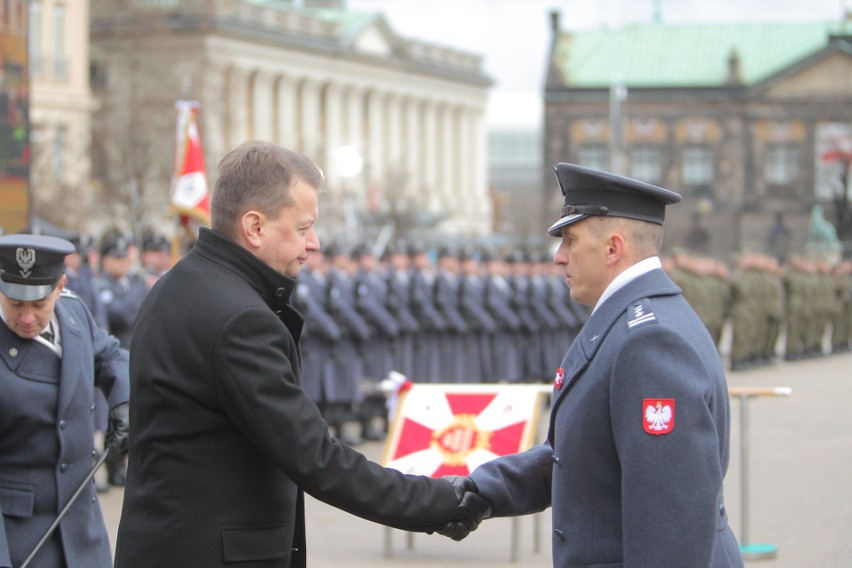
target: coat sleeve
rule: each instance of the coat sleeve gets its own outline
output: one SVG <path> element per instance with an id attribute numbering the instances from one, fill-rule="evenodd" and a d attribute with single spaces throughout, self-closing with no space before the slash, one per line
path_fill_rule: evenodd
<path id="1" fill-rule="evenodd" d="M 280 321 L 266 309 L 248 308 L 234 315 L 220 332 L 215 348 L 215 373 L 218 395 L 225 410 L 238 428 L 282 471 L 300 487 L 319 500 L 365 519 L 404 530 L 430 532 L 457 518 L 457 499 L 451 484 L 445 480 L 403 474 L 367 460 L 363 455 L 328 436 L 327 426 L 318 409 L 298 385 L 294 340 Z"/>
<path id="2" fill-rule="evenodd" d="M 720 454 L 720 431 L 711 408 L 715 380 L 693 345 L 683 336 L 662 325 L 647 325 L 629 331 L 614 362 L 610 394 L 612 425 L 621 471 L 624 566 L 710 566 L 712 556 L 723 476 Z M 648 407 L 654 403 L 653 397 L 672 400 L 673 428 L 666 434 L 647 433 L 643 425 Z"/>
<path id="3" fill-rule="evenodd" d="M 524 452 L 501 457 L 485 463 L 476 468 L 470 475 L 477 487 L 478 492 L 492 504 L 492 517 L 524 515 L 542 511 L 551 505 L 551 488 L 553 457 L 553 449 L 547 441 Z"/>
<path id="4" fill-rule="evenodd" d="M 118 339 L 108 333 L 104 329 L 97 325 L 91 315 L 89 315 L 95 361 L 94 367 L 95 373 L 95 384 L 104 394 L 110 408 L 129 401 L 129 352 L 120 346 Z"/>

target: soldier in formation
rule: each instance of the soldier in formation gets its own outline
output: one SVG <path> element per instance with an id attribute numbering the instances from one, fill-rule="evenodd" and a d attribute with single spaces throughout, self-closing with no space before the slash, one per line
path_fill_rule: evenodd
<path id="1" fill-rule="evenodd" d="M 563 276 L 551 271 L 549 256 L 514 252 L 509 255 L 449 247 L 430 251 L 420 244 L 393 243 L 385 252 L 382 264 L 365 245 L 348 250 L 334 244 L 312 256 L 299 278 L 294 305 L 308 317 L 302 340 L 303 389 L 319 406 L 332 430 L 347 444 L 384 437 L 387 427 L 381 382 L 393 369 L 415 382 L 466 383 L 499 382 L 549 382 L 558 363 L 558 353 L 565 350 L 589 314 L 569 298 Z"/>

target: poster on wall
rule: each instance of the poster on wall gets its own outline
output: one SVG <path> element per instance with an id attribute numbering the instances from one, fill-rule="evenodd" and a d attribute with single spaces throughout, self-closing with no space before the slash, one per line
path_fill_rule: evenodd
<path id="1" fill-rule="evenodd" d="M 407 473 L 438 477 L 446 475 L 467 475 L 481 464 L 500 456 L 523 451 L 535 444 L 547 394 L 552 388 L 548 385 L 480 384 L 474 385 L 445 384 L 414 384 L 400 397 L 387 439 L 383 462 L 385 466 Z"/>
<path id="2" fill-rule="evenodd" d="M 29 224 L 29 201 L 28 184 L 30 160 L 29 132 L 28 59 L 27 39 L 28 17 L 26 0 L 12 0 L 0 4 L 0 202 L 4 203 L 0 211 L 0 234 L 18 231 Z"/>

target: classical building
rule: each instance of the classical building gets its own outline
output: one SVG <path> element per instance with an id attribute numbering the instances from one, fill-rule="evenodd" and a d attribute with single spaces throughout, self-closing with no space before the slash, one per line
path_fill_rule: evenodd
<path id="1" fill-rule="evenodd" d="M 380 14 L 347 12 L 342 1 L 230 0 L 93 0 L 91 29 L 94 91 L 102 106 L 95 124 L 95 174 L 106 185 L 131 187 L 137 194 L 143 216 L 166 212 L 174 148 L 174 101 L 182 96 L 200 101 L 201 132 L 211 187 L 217 163 L 225 153 L 246 140 L 270 140 L 312 157 L 326 172 L 327 190 L 321 197 L 321 238 L 373 239 L 395 227 L 397 235 L 429 238 L 431 231 L 461 235 L 483 235 L 491 230 L 487 180 L 485 113 L 490 78 L 484 73 L 481 56 L 398 36 Z"/>
<path id="2" fill-rule="evenodd" d="M 640 24 L 614 29 L 575 31 L 563 30 L 558 10 L 551 13 L 552 40 L 545 90 L 544 152 L 545 190 L 550 197 L 547 212 L 556 211 L 558 199 L 550 167 L 561 160 L 622 173 L 681 192 L 685 201 L 668 209 L 667 247 L 686 246 L 723 258 L 740 251 L 765 251 L 772 224 L 781 216 L 791 232 L 791 253 L 804 251 L 812 207 L 823 205 L 828 219 L 834 221 L 835 201 L 842 202 L 849 191 L 846 178 L 852 153 L 852 22 L 751 23 L 706 25 Z"/>
<path id="3" fill-rule="evenodd" d="M 30 165 L 30 182 L 34 213 L 68 229 L 82 230 L 91 220 L 86 218 L 95 198 L 91 185 L 91 119 L 95 106 L 89 83 L 89 0 L 31 0 L 28 4 L 29 115 L 31 131 L 30 138 L 32 153 Z"/>

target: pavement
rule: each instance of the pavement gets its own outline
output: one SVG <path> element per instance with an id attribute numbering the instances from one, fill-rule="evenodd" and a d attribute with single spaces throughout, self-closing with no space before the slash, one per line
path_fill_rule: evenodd
<path id="1" fill-rule="evenodd" d="M 787 387 L 792 389 L 792 396 L 757 396 L 747 399 L 748 435 L 743 437 L 740 397 L 732 397 L 731 462 L 725 484 L 726 504 L 735 534 L 744 545 L 766 545 L 777 552 L 775 558 L 745 562 L 748 568 L 852 568 L 852 371 L 852 353 L 794 362 L 779 362 L 766 367 L 728 373 L 729 387 Z M 372 568 L 515 567 L 550 568 L 550 512 L 516 519 L 490 519 L 460 544 L 438 535 L 410 535 L 359 519 L 308 497 L 307 504 L 308 563 L 311 568 Z M 122 490 L 114 488 L 100 498 L 113 544 L 120 514 Z M 374 461 L 382 460 L 384 442 L 367 442 L 356 448 Z M 744 437 L 750 454 L 745 462 L 740 457 Z M 742 463 L 746 463 L 748 484 L 743 485 Z"/>

